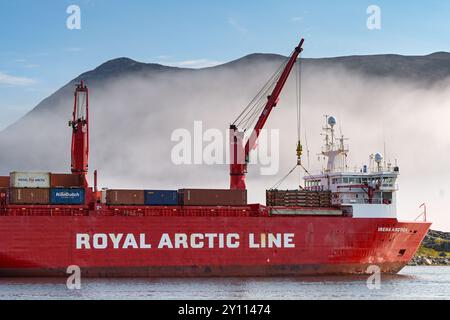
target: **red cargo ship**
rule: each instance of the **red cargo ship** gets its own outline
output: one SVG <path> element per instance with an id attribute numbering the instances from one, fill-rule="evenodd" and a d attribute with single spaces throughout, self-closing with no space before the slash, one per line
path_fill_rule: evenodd
<path id="1" fill-rule="evenodd" d="M 320 174 L 305 176 L 305 187 L 297 190 L 267 190 L 267 205 L 247 204 L 245 176 L 250 151 L 256 147 L 256 141 L 302 49 L 303 39 L 284 65 L 259 94 L 259 99 L 266 99 L 263 104 L 249 105 L 242 115 L 256 114 L 252 137 L 244 145 L 238 120 L 231 127 L 231 141 L 230 190 L 205 190 L 193 189 L 171 190 L 97 190 L 97 175 L 94 171 L 94 188 L 89 187 L 87 182 L 89 146 L 88 88 L 82 83 L 76 87 L 72 127 L 72 153 L 71 174 L 31 173 L 13 172 L 10 177 L 0 177 L 0 276 L 65 276 L 69 266 L 79 266 L 83 276 L 280 276 L 368 273 L 368 266 L 377 265 L 382 272 L 397 273 L 413 256 L 431 225 L 426 222 L 401 222 L 396 217 L 396 181 L 399 171 L 397 166 L 382 165 L 382 157 L 378 154 L 371 158 L 371 164 L 351 173 L 345 163 L 348 151 L 343 144 L 344 138 L 334 138 L 334 117 L 328 117 L 325 129 L 326 143 L 322 153 L 328 160 L 326 167 Z M 299 141 L 297 149 L 298 167 L 303 167 L 301 161 L 302 148 Z M 258 114 L 252 108 L 257 105 L 261 107 Z"/>

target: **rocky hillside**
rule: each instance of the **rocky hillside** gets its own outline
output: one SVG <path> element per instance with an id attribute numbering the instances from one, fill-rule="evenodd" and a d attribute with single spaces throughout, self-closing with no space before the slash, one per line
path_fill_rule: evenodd
<path id="1" fill-rule="evenodd" d="M 428 234 L 425 237 L 420 248 L 411 262 L 410 265 L 450 265 L 450 232 L 444 232 L 432 230 L 429 230 Z"/>

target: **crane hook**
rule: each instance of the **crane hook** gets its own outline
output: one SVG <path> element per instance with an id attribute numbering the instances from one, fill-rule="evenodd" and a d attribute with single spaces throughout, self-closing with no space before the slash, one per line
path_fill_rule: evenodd
<path id="1" fill-rule="evenodd" d="M 300 140 L 299 140 L 297 144 L 296 152 L 297 156 L 297 164 L 300 165 L 301 165 L 302 148 L 302 146 Z"/>

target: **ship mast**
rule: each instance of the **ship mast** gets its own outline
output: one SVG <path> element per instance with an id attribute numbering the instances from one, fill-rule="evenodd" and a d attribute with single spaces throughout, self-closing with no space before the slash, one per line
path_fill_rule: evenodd
<path id="1" fill-rule="evenodd" d="M 87 177 L 86 177 L 88 170 L 89 146 L 89 109 L 88 88 L 84 84 L 82 80 L 76 87 L 74 94 L 74 102 L 73 117 L 69 124 L 72 128 L 71 160 L 71 169 L 72 173 L 81 175 L 83 178 L 85 188 L 88 186 Z"/>
<path id="2" fill-rule="evenodd" d="M 325 144 L 322 150 L 321 155 L 327 158 L 327 164 L 325 170 L 327 173 L 336 171 L 336 161 L 340 155 L 342 162 L 342 168 L 345 169 L 346 167 L 346 160 L 347 154 L 349 150 L 345 148 L 344 141 L 346 140 L 342 134 L 340 138 L 336 139 L 334 126 L 336 125 L 336 119 L 332 116 L 325 115 L 325 127 L 323 127 Z M 338 142 L 335 141 L 338 140 Z"/>

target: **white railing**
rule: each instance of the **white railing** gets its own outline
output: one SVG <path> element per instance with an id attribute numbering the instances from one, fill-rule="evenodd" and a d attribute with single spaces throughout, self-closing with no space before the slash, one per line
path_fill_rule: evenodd
<path id="1" fill-rule="evenodd" d="M 342 201 L 343 204 L 390 204 L 390 203 L 385 201 L 381 198 L 372 198 L 372 199 L 370 202 L 369 199 L 352 199 L 350 200 Z"/>

